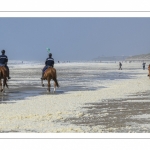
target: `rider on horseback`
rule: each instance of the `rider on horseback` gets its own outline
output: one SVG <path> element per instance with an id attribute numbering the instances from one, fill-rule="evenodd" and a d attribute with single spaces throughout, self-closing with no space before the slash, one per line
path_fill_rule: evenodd
<path id="1" fill-rule="evenodd" d="M 8 75 L 8 79 L 10 79 L 9 74 L 9 69 L 7 65 L 8 59 L 8 58 L 5 54 L 5 50 L 3 50 L 1 51 L 2 55 L 0 55 L 0 66 L 5 66 L 6 70 L 7 68 Z"/>
<path id="2" fill-rule="evenodd" d="M 43 80 L 44 73 L 46 70 L 47 69 L 49 68 L 47 67 L 54 67 L 54 58 L 53 60 L 52 55 L 53 54 L 49 53 L 49 57 L 47 58 L 45 62 L 45 66 L 42 70 L 42 75 L 41 80 Z"/>

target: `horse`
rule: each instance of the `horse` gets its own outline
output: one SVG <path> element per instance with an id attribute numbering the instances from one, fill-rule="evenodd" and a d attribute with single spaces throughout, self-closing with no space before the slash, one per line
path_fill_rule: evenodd
<path id="1" fill-rule="evenodd" d="M 42 86 L 44 87 L 43 80 L 47 80 L 48 82 L 48 86 L 47 90 L 50 94 L 50 87 L 51 85 L 50 84 L 51 78 L 54 82 L 54 92 L 53 90 L 54 94 L 56 90 L 56 87 L 60 87 L 59 86 L 57 79 L 56 69 L 52 67 L 49 67 L 44 73 L 43 79 L 41 81 Z"/>
<path id="2" fill-rule="evenodd" d="M 7 70 L 4 66 L 0 66 L 0 92 L 3 92 L 4 94 L 5 90 L 5 85 L 8 89 L 7 81 L 7 78 L 8 74 Z"/>
<path id="3" fill-rule="evenodd" d="M 148 73 L 149 71 L 148 75 L 150 79 L 150 63 L 148 67 Z"/>

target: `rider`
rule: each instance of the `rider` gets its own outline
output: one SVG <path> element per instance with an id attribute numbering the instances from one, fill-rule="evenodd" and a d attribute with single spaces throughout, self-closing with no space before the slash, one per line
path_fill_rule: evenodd
<path id="1" fill-rule="evenodd" d="M 7 65 L 8 59 L 8 58 L 5 54 L 5 50 L 3 50 L 1 51 L 2 55 L 0 55 L 0 66 L 5 66 L 6 70 L 7 68 L 8 75 L 8 79 L 10 79 L 9 74 L 9 69 Z"/>
<path id="2" fill-rule="evenodd" d="M 49 57 L 47 58 L 45 62 L 45 66 L 42 70 L 42 74 L 41 81 L 43 79 L 44 73 L 48 67 L 54 67 L 54 59 L 52 57 L 52 53 L 49 53 Z"/>

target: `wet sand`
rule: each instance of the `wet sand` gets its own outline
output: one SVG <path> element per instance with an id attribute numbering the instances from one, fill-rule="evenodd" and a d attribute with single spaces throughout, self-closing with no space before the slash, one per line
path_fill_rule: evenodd
<path id="1" fill-rule="evenodd" d="M 132 64 L 132 67 L 128 64 L 124 65 L 124 70 L 116 71 L 118 67 L 114 64 L 99 64 L 93 63 L 89 68 L 89 64 L 82 63 L 80 64 L 66 64 L 56 65 L 58 72 L 58 79 L 61 86 L 57 90 L 55 94 L 50 93 L 46 93 L 46 87 L 42 88 L 39 79 L 41 74 L 40 69 L 41 65 L 36 68 L 29 67 L 13 68 L 12 73 L 12 78 L 8 83 L 10 86 L 10 90 L 6 89 L 6 95 L 1 95 L 0 112 L 0 132 L 3 133 L 17 132 L 26 133 L 66 133 L 90 133 L 113 132 L 117 133 L 140 132 L 150 132 L 149 123 L 150 118 L 149 103 L 150 102 L 149 97 L 150 92 L 149 89 L 150 80 L 147 76 L 147 72 L 142 70 L 137 66 L 140 64 Z M 103 66 L 103 72 L 100 72 L 101 70 Z M 29 72 L 27 73 L 26 68 Z"/>
<path id="2" fill-rule="evenodd" d="M 144 132 L 149 133 L 150 131 L 150 125 L 149 127 L 150 121 L 150 91 L 145 91 L 147 92 L 133 94 L 129 95 L 128 98 L 119 99 L 105 100 L 100 101 L 102 102 L 90 103 L 86 103 L 82 108 L 85 112 L 83 113 L 88 114 L 79 118 L 68 118 L 64 121 L 66 122 L 77 125 L 78 126 L 90 126 L 91 128 L 96 126 L 100 126 L 104 127 L 100 130 L 103 132 L 128 133 L 139 133 Z"/>

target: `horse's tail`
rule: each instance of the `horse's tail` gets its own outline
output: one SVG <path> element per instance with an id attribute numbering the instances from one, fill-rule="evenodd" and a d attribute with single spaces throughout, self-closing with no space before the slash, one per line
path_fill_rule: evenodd
<path id="1" fill-rule="evenodd" d="M 57 80 L 57 76 L 56 69 L 54 68 L 52 68 L 53 75 L 53 79 L 57 87 L 59 87 L 58 81 Z"/>
<path id="2" fill-rule="evenodd" d="M 7 78 L 4 78 L 4 87 L 5 85 L 8 89 Z"/>
<path id="3" fill-rule="evenodd" d="M 57 87 L 59 87 L 59 86 L 58 82 L 56 78 L 53 79 Z"/>
<path id="4" fill-rule="evenodd" d="M 53 70 L 55 77 L 53 79 L 57 87 L 59 87 L 58 81 L 57 80 L 57 76 L 56 69 L 55 68 L 51 69 Z"/>
<path id="5" fill-rule="evenodd" d="M 7 77 L 4 81 L 4 85 L 5 87 L 5 84 L 8 89 L 7 79 Z"/>

